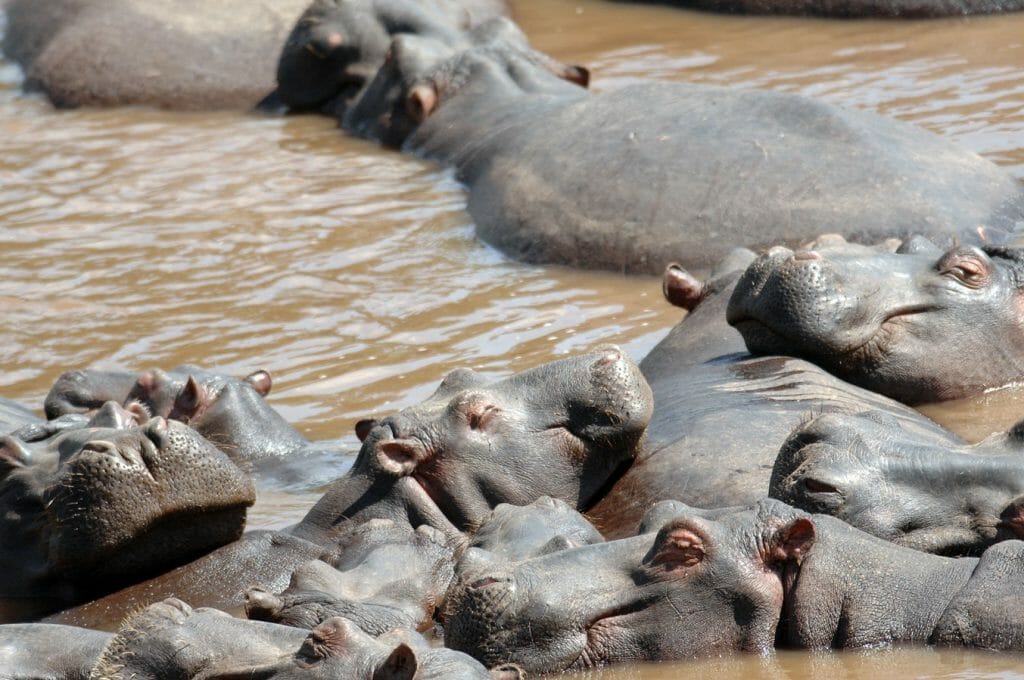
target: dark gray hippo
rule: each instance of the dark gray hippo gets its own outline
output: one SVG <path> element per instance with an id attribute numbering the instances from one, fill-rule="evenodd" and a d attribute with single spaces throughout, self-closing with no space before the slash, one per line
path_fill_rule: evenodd
<path id="1" fill-rule="evenodd" d="M 775 247 L 749 266 L 739 281 L 727 308 L 727 320 L 742 334 L 747 348 L 755 355 L 785 354 L 810 360 L 847 381 L 912 405 L 966 397 L 1024 379 L 1024 248 L 955 246 L 944 251 L 921 239 L 914 239 L 893 253 L 846 244 L 797 252 Z"/>
<path id="2" fill-rule="evenodd" d="M 667 271 L 667 294 L 677 297 L 701 298 L 694 308 L 644 359 L 640 366 L 654 393 L 655 406 L 644 450 L 630 469 L 587 514 L 606 537 L 630 535 L 647 509 L 658 500 L 675 499 L 697 507 L 748 505 L 767 494 L 771 471 L 780 447 L 792 430 L 807 421 L 808 414 L 849 413 L 877 410 L 890 414 L 909 432 L 948 437 L 946 431 L 916 411 L 889 398 L 842 381 L 813 363 L 785 356 L 752 357 L 746 350 L 741 335 L 726 322 L 726 308 L 739 275 L 755 256 L 748 251 L 737 251 L 705 285 L 678 268 Z"/>
<path id="3" fill-rule="evenodd" d="M 245 612 L 248 618 L 310 629 L 333 616 L 343 616 L 371 635 L 379 635 L 395 628 L 422 630 L 432 627 L 435 610 L 443 598 L 454 576 L 455 550 L 462 546 L 434 528 L 424 525 L 415 529 L 389 520 L 373 519 L 354 527 L 339 539 L 326 554 L 301 566 L 294 571 L 287 589 L 277 595 L 258 589 L 250 589 L 246 594 Z"/>
<path id="4" fill-rule="evenodd" d="M 398 630 L 375 639 L 341 616 L 332 618 L 310 630 L 236 618 L 210 608 L 194 609 L 182 601 L 171 598 L 155 604 L 127 619 L 107 644 L 90 676 L 92 680 L 230 680 L 241 678 L 276 680 L 355 678 L 423 680 L 449 678 L 461 680 L 520 677 L 518 669 L 509 669 L 509 673 L 491 676 L 485 667 L 467 655 L 441 648 L 433 648 L 415 632 Z"/>
<path id="5" fill-rule="evenodd" d="M 135 373 L 128 371 L 78 370 L 66 372 L 57 379 L 46 398 L 44 405 L 48 418 L 57 418 L 69 414 L 91 413 L 97 406 L 111 399 L 146 415 L 161 416 L 187 424 L 227 453 L 236 463 L 253 472 L 262 483 L 280 488 L 317 488 L 335 480 L 347 467 L 349 453 L 335 441 L 311 442 L 294 429 L 265 399 L 273 386 L 270 372 L 258 370 L 241 379 L 190 365 L 183 365 L 166 372 L 158 368 Z"/>
<path id="6" fill-rule="evenodd" d="M 555 68 L 510 28 L 494 32 L 500 38 L 459 50 L 421 36 L 397 36 L 384 65 L 342 122 L 346 129 L 452 166 L 468 191 L 468 210 L 482 239 L 516 259 L 632 273 L 660 273 L 672 260 L 692 268 L 711 267 L 735 246 L 793 245 L 830 231 L 866 242 L 918 233 L 940 237 L 957 234 L 976 239 L 979 225 L 1009 232 L 1024 224 L 1024 192 L 1019 182 L 990 162 L 922 128 L 861 111 L 843 109 L 795 94 L 670 82 L 639 84 L 594 94 L 577 86 L 580 70 Z"/>
<path id="7" fill-rule="evenodd" d="M 89 680 L 91 672 L 104 648 L 113 636 L 109 633 L 76 627 L 51 624 L 0 624 L 0 678 L 7 680 Z"/>
<path id="8" fill-rule="evenodd" d="M 819 16 L 842 18 L 902 18 L 913 19 L 992 14 L 1024 10 L 1024 3 L 1020 0 L 653 0 L 662 3 L 685 8 L 739 14 L 771 14 Z"/>
<path id="9" fill-rule="evenodd" d="M 899 546 L 866 534 L 829 515 L 810 515 L 777 501 L 764 500 L 755 507 L 710 519 L 698 513 L 676 515 L 653 533 L 555 553 L 512 565 L 464 573 L 446 603 L 445 643 L 488 664 L 516 662 L 528 672 L 580 670 L 613 663 L 712 656 L 738 651 L 765 653 L 775 646 L 817 649 L 864 647 L 890 643 L 953 644 L 1024 651 L 1024 542 L 1010 541 L 991 547 L 981 558 L 937 556 Z"/>
<path id="10" fill-rule="evenodd" d="M 915 549 L 946 554 L 978 554 L 992 543 L 1024 536 L 1024 427 L 1018 425 L 1009 432 L 970 446 L 948 433 L 907 432 L 897 420 L 880 411 L 854 415 L 821 415 L 792 432 L 783 445 L 775 462 L 768 491 L 770 496 L 807 511 L 832 515 L 874 535 Z"/>
<path id="11" fill-rule="evenodd" d="M 548 553 L 603 541 L 603 537 L 585 517 L 572 506 L 560 499 L 543 496 L 527 506 L 499 504 L 473 533 L 469 543 L 469 551 L 486 551 L 491 558 L 507 562 L 515 562 Z"/>
<path id="12" fill-rule="evenodd" d="M 430 525 L 456 541 L 463 531 L 478 525 L 499 503 L 527 504 L 544 495 L 561 498 L 582 510 L 593 504 L 628 466 L 640 448 L 652 408 L 652 395 L 637 366 L 617 348 L 605 347 L 590 353 L 557 361 L 492 382 L 468 368 L 452 371 L 429 399 L 378 421 L 363 421 L 356 426 L 363 445 L 351 470 L 334 483 L 300 522 L 285 532 L 257 531 L 194 562 L 55 617 L 54 622 L 91 626 L 107 625 L 142 605 L 179 594 L 196 603 L 234 612 L 242 609 L 245 591 L 252 587 L 275 593 L 286 589 L 293 570 L 324 553 L 352 523 L 381 517 L 408 526 Z"/>
<path id="13" fill-rule="evenodd" d="M 340 117 L 365 84 L 371 79 L 383 62 L 392 38 L 400 34 L 424 35 L 450 44 L 460 44 L 464 31 L 484 20 L 507 13 L 504 0 L 315 0 L 299 18 L 282 48 L 277 69 L 278 88 L 264 101 L 264 107 L 282 105 L 293 111 L 317 111 Z"/>
<path id="14" fill-rule="evenodd" d="M 38 442 L 26 442 L 11 436 L 0 437 L 0 571 L 5 575 L 0 587 L 0 621 L 24 620 L 97 597 L 189 561 L 237 539 L 243 532 L 247 508 L 256 500 L 251 480 L 221 452 L 186 426 L 158 417 L 138 426 L 133 415 L 111 401 L 83 426 L 62 430 Z"/>
<path id="15" fill-rule="evenodd" d="M 273 88 L 276 59 L 291 27 L 309 0 L 277 0 L 271 3 L 256 3 L 245 0 L 212 0 L 197 3 L 193 0 L 9 0 L 3 50 L 6 57 L 20 64 L 26 73 L 26 89 L 41 90 L 58 107 L 134 105 L 139 104 L 174 109 L 249 109 Z"/>

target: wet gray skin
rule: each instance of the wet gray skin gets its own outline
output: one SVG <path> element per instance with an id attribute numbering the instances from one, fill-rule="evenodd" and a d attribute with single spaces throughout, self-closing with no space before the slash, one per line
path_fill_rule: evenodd
<path id="1" fill-rule="evenodd" d="M 514 562 L 551 552 L 600 542 L 604 540 L 599 531 L 579 512 L 563 500 L 544 496 L 525 506 L 499 504 L 473 533 L 469 544 L 471 548 L 486 551 L 495 559 L 510 562 Z"/>
<path id="2" fill-rule="evenodd" d="M 111 401 L 83 426 L 67 429 L 34 443 L 8 436 L 0 440 L 0 566 L 5 574 L 0 600 L 38 599 L 40 608 L 54 609 L 96 596 L 187 561 L 237 538 L 242 533 L 247 509 L 255 500 L 253 482 L 222 453 L 188 427 L 158 417 L 138 426 L 134 415 Z"/>
<path id="3" fill-rule="evenodd" d="M 591 95 L 573 83 L 585 81 L 579 69 L 559 67 L 505 30 L 488 40 L 474 40 L 469 48 L 450 47 L 420 36 L 397 36 L 390 57 L 342 122 L 346 129 L 453 167 L 468 191 L 468 207 L 479 236 L 515 259 L 631 273 L 659 273 L 673 260 L 693 269 L 711 267 L 737 245 L 761 249 L 777 244 L 794 245 L 831 231 L 864 243 L 922 232 L 937 238 L 978 238 L 977 226 L 1011 232 L 1024 216 L 1024 195 L 1020 183 L 992 163 L 920 128 L 865 112 L 843 109 L 793 94 L 672 82 L 643 83 Z"/>
<path id="4" fill-rule="evenodd" d="M 727 311 L 729 322 L 741 332 L 749 350 L 755 354 L 785 354 L 813 361 L 845 380 L 910 404 L 933 402 L 973 395 L 1024 378 L 1024 250 L 1016 248 L 954 246 L 944 252 L 917 238 L 893 254 L 844 245 L 796 252 L 776 247 L 750 265 L 738 283 Z"/>
<path id="5" fill-rule="evenodd" d="M 1024 649 L 1020 555 L 1024 544 L 1015 540 L 992 547 L 981 559 L 940 557 L 899 546 L 861 532 L 830 516 L 806 514 L 777 501 L 766 500 L 749 509 L 712 519 L 685 513 L 665 523 L 658 532 L 552 554 L 507 567 L 464 574 L 446 604 L 446 644 L 490 663 L 515 660 L 531 672 L 560 671 L 628 661 L 681 659 L 740 651 L 764 653 L 775 645 L 817 649 L 860 647 L 901 642 L 981 645 L 995 639 L 1001 649 Z M 978 615 L 957 639 L 949 631 L 973 611 Z M 1009 607 L 982 599 L 987 592 L 1009 597 Z"/>
<path id="6" fill-rule="evenodd" d="M 295 680 L 300 678 L 459 679 L 486 679 L 491 677 L 483 666 L 466 655 L 443 649 L 431 649 L 422 637 L 411 631 L 398 631 L 375 639 L 344 618 L 334 617 L 310 630 L 234 618 L 214 609 L 194 609 L 180 600 L 170 599 L 153 605 L 126 621 L 104 651 L 91 676 L 91 680 L 192 680 L 264 679 Z"/>
<path id="7" fill-rule="evenodd" d="M 498 0 L 315 0 L 297 21 L 282 49 L 277 68 L 278 87 L 265 101 L 264 106 L 281 105 L 296 111 L 309 110 L 320 111 L 340 118 L 365 84 L 374 74 L 383 62 L 392 38 L 400 33 L 427 36 L 449 44 L 458 43 L 464 30 L 481 21 L 506 11 L 504 3 Z"/>
<path id="8" fill-rule="evenodd" d="M 101 652 L 112 637 L 110 633 L 71 626 L 33 623 L 0 625 L 0 677 L 13 680 L 87 680 Z"/>
<path id="9" fill-rule="evenodd" d="M 328 552 L 296 569 L 286 590 L 276 595 L 259 589 L 250 589 L 246 594 L 246 615 L 251 619 L 269 621 L 302 628 L 311 628 L 334 616 L 344 616 L 370 635 L 379 635 L 395 628 L 426 629 L 432 626 L 434 611 L 443 598 L 454 575 L 455 551 L 458 546 L 438 530 L 423 525 L 415 529 L 389 520 L 375 519 L 363 523 L 346 532 Z"/>
<path id="10" fill-rule="evenodd" d="M 832 515 L 876 536 L 919 550 L 943 554 L 977 554 L 998 541 L 1024 537 L 1024 448 L 1019 427 L 970 447 L 951 434 L 908 432 L 896 420 L 878 411 L 850 416 L 834 414 L 817 417 L 794 431 L 784 442 L 772 472 L 769 495 L 805 510 Z"/>

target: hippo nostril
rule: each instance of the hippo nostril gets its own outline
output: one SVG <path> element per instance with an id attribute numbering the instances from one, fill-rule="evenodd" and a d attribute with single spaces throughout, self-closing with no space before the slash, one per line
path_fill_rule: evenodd
<path id="1" fill-rule="evenodd" d="M 500 580 L 492 577 L 486 577 L 477 580 L 470 584 L 470 587 L 474 589 L 478 589 L 486 587 L 492 585 L 497 584 L 502 582 Z"/>
<path id="2" fill-rule="evenodd" d="M 822 258 L 821 254 L 813 250 L 804 250 L 798 251 L 792 256 L 792 260 L 803 261 L 810 261 L 821 260 Z"/>

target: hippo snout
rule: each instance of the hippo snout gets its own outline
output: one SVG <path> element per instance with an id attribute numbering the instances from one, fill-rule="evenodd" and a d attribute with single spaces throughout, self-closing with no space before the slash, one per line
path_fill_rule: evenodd
<path id="1" fill-rule="evenodd" d="M 483 572 L 466 572 L 448 600 L 445 613 L 445 632 L 446 646 L 470 654 L 488 666 L 508 661 L 508 645 L 503 643 L 502 631 L 507 629 L 506 622 L 512 615 L 517 596 L 517 586 L 509 574 L 494 570 Z"/>

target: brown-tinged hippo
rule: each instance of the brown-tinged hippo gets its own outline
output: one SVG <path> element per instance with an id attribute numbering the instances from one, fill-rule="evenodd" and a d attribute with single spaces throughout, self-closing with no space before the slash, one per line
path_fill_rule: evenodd
<path id="1" fill-rule="evenodd" d="M 110 401 L 85 425 L 60 431 L 38 442 L 26 442 L 9 435 L 0 439 L 0 571 L 5 575 L 0 587 L 0 621 L 22 620 L 85 601 L 189 561 L 238 538 L 243 531 L 247 508 L 255 501 L 253 482 L 219 450 L 184 425 L 158 417 L 138 426 L 133 415 Z"/>
<path id="2" fill-rule="evenodd" d="M 144 105 L 175 109 L 249 109 L 273 88 L 276 59 L 292 25 L 309 0 L 276 0 L 271 3 L 256 3 L 245 0 L 41 0 L 10 0 L 7 6 L 7 26 L 2 45 L 4 54 L 26 71 L 26 89 L 41 90 L 58 107 Z"/>
<path id="3" fill-rule="evenodd" d="M 921 128 L 863 111 L 844 109 L 795 94 L 670 82 L 638 84 L 593 94 L 576 85 L 583 80 L 580 69 L 555 67 L 510 27 L 471 47 L 458 49 L 423 36 L 397 36 L 384 65 L 342 121 L 346 129 L 454 167 L 468 191 L 468 210 L 482 239 L 518 260 L 636 273 L 660 273 L 672 260 L 692 268 L 710 267 L 737 245 L 755 248 L 804 242 L 823 232 L 834 232 L 862 242 L 921 233 L 942 238 L 955 233 L 969 239 L 981 227 L 1012 231 L 1024 224 L 1024 192 L 1019 182 L 987 160 Z"/>
<path id="4" fill-rule="evenodd" d="M 742 334 L 747 348 L 755 355 L 787 354 L 812 361 L 847 381 L 912 405 L 965 397 L 1024 379 L 1024 248 L 958 245 L 943 250 L 919 238 L 892 253 L 845 243 L 797 252 L 775 247 L 752 263 L 740 278 L 728 306 L 727 319 Z"/>
<path id="5" fill-rule="evenodd" d="M 198 604 L 239 612 L 248 587 L 276 593 L 285 589 L 295 568 L 321 555 L 354 522 L 380 518 L 409 526 L 430 525 L 455 540 L 489 514 L 500 503 L 528 504 L 543 494 L 564 499 L 578 509 L 587 509 L 629 465 L 640 448 L 652 408 L 651 392 L 638 367 L 618 348 L 606 346 L 587 354 L 559 360 L 493 382 L 469 369 L 453 370 L 429 399 L 385 418 L 356 424 L 363 445 L 350 471 L 335 482 L 300 522 L 285 532 L 255 532 L 192 563 L 60 615 L 54 622 L 88 625 L 109 624 L 139 606 L 174 595 L 182 595 Z"/>
<path id="6" fill-rule="evenodd" d="M 417 633 L 400 629 L 375 639 L 344 618 L 334 617 L 308 630 L 264 622 L 238 619 L 211 608 L 194 609 L 182 601 L 171 598 L 155 604 L 127 619 L 105 647 L 90 677 L 95 680 L 234 680 L 239 678 L 277 680 L 356 678 L 424 680 L 448 678 L 461 680 L 520 677 L 519 669 L 509 669 L 508 674 L 490 675 L 485 667 L 465 654 L 431 646 Z"/>
<path id="7" fill-rule="evenodd" d="M 250 589 L 246 594 L 245 612 L 250 619 L 269 621 L 302 628 L 311 628 L 334 616 L 343 616 L 371 635 L 379 635 L 395 628 L 426 630 L 432 626 L 435 609 L 442 600 L 454 576 L 455 551 L 460 545 L 434 528 L 424 525 L 416 529 L 384 519 L 371 519 L 347 531 L 324 555 L 299 567 L 293 572 L 288 588 L 277 595 L 258 589 Z"/>
<path id="8" fill-rule="evenodd" d="M 764 500 L 751 509 L 709 518 L 686 512 L 668 521 L 654 533 L 554 553 L 504 568 L 491 565 L 481 571 L 464 573 L 446 603 L 445 643 L 488 664 L 516 662 L 530 672 L 580 670 L 611 663 L 692 658 L 740 651 L 764 653 L 776 646 L 818 649 L 861 647 L 893 643 L 958 644 L 1016 650 L 1024 650 L 1024 541 L 1007 541 L 991 548 L 979 559 L 941 557 L 902 547 L 866 534 L 829 515 L 810 515 L 777 501 Z"/>
<path id="9" fill-rule="evenodd" d="M 278 88 L 264 101 L 264 106 L 282 105 L 293 111 L 313 110 L 340 117 L 383 62 L 392 38 L 400 33 L 428 36 L 454 45 L 462 41 L 462 33 L 473 25 L 508 12 L 503 0 L 314 0 L 296 22 L 281 51 L 277 69 Z"/>

